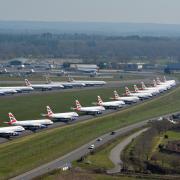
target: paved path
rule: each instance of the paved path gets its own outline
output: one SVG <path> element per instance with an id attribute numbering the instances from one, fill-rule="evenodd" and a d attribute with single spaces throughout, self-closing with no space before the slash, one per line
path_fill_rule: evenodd
<path id="1" fill-rule="evenodd" d="M 114 168 L 107 171 L 107 173 L 111 174 L 118 173 L 121 171 L 123 162 L 122 162 L 121 158 L 121 154 L 125 147 L 135 138 L 148 129 L 149 128 L 144 128 L 146 129 L 143 129 L 131 135 L 126 138 L 111 150 L 109 157 L 112 162 L 113 162 L 115 166 Z"/>

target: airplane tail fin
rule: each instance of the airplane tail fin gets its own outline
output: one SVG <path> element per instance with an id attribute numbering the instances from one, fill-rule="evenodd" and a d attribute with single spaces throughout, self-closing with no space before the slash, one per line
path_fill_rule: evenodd
<path id="1" fill-rule="evenodd" d="M 135 92 L 139 92 L 137 91 L 139 90 L 136 85 L 134 85 L 134 88 Z"/>
<path id="2" fill-rule="evenodd" d="M 47 76 L 46 77 L 46 81 L 48 84 L 52 82 L 50 78 Z"/>
<path id="3" fill-rule="evenodd" d="M 125 87 L 126 95 L 129 95 L 130 93 L 129 88 L 127 87 Z"/>
<path id="4" fill-rule="evenodd" d="M 163 78 L 165 83 L 167 81 L 165 75 Z"/>
<path id="5" fill-rule="evenodd" d="M 81 105 L 79 101 L 77 100 L 75 101 L 76 105 L 76 109 L 79 110 L 80 110 L 82 106 Z"/>
<path id="6" fill-rule="evenodd" d="M 11 125 L 16 122 L 17 122 L 16 118 L 14 116 L 10 111 L 8 114 L 10 120 L 9 123 Z"/>
<path id="7" fill-rule="evenodd" d="M 50 116 L 54 113 L 53 112 L 49 106 L 46 106 L 47 110 L 48 116 Z"/>
<path id="8" fill-rule="evenodd" d="M 27 80 L 29 79 L 25 79 L 25 82 L 26 86 L 31 86 L 32 84 Z"/>
<path id="9" fill-rule="evenodd" d="M 153 80 L 153 86 L 156 87 L 157 85 L 157 84 L 155 80 Z"/>
<path id="10" fill-rule="evenodd" d="M 143 90 L 146 89 L 146 86 L 144 82 L 141 82 L 142 88 Z"/>
<path id="11" fill-rule="evenodd" d="M 161 82 L 158 76 L 156 79 L 157 80 L 157 84 L 160 84 Z"/>
<path id="12" fill-rule="evenodd" d="M 115 100 L 119 98 L 119 95 L 115 89 L 114 94 L 114 98 Z"/>
<path id="13" fill-rule="evenodd" d="M 98 105 L 100 105 L 101 106 L 103 102 L 100 96 L 97 96 L 98 100 Z"/>
<path id="14" fill-rule="evenodd" d="M 68 81 L 71 82 L 75 80 L 71 77 L 69 76 L 68 76 Z"/>

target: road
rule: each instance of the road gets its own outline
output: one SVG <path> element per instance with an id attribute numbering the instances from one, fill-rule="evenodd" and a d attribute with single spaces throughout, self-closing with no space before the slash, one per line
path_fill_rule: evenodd
<path id="1" fill-rule="evenodd" d="M 88 154 L 93 150 L 89 149 L 90 145 L 94 144 L 95 146 L 95 148 L 97 148 L 114 139 L 121 136 L 126 134 L 130 132 L 135 129 L 140 128 L 146 125 L 147 125 L 148 121 L 150 121 L 155 120 L 159 118 L 159 116 L 157 117 L 143 121 L 133 124 L 127 126 L 116 130 L 114 135 L 111 135 L 111 132 L 105 134 L 93 140 L 78 148 L 71 152 L 48 163 L 38 167 L 32 170 L 13 178 L 10 179 L 13 180 L 29 180 L 36 177 L 44 174 L 51 171 L 62 167 L 67 163 L 77 160 L 84 156 Z M 102 138 L 102 141 L 97 141 L 98 138 Z M 168 114 L 163 117 L 166 117 L 171 115 L 173 114 Z"/>
<path id="2" fill-rule="evenodd" d="M 131 141 L 142 133 L 146 131 L 149 128 L 144 128 L 146 129 L 143 129 L 131 135 L 126 138 L 111 150 L 109 157 L 110 160 L 114 163 L 115 167 L 109 170 L 107 170 L 107 173 L 110 174 L 119 173 L 121 171 L 123 163 L 121 159 L 121 154 L 122 152 L 129 143 L 131 143 Z"/>

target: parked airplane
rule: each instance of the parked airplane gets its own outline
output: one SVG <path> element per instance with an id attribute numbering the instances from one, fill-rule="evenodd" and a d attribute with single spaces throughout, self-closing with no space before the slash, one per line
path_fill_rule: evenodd
<path id="1" fill-rule="evenodd" d="M 80 83 L 76 82 L 78 83 L 74 82 L 55 82 L 51 81 L 49 77 L 46 77 L 46 80 L 48 84 L 57 84 L 58 85 L 59 84 L 64 86 L 64 88 L 80 87 L 85 87 L 85 84 L 84 83 Z"/>
<path id="2" fill-rule="evenodd" d="M 145 93 L 149 94 L 154 95 L 154 96 L 158 94 L 159 92 L 156 91 L 158 90 L 154 90 L 150 89 L 152 90 L 140 89 L 135 85 L 134 86 L 135 92 Z"/>
<path id="3" fill-rule="evenodd" d="M 117 101 L 115 101 L 103 102 L 103 101 L 100 96 L 97 96 L 98 100 L 97 104 L 100 106 L 102 106 L 106 108 L 111 108 L 116 109 L 121 107 L 126 104 L 125 103 L 125 102 L 121 100 Z"/>
<path id="4" fill-rule="evenodd" d="M 127 97 L 128 96 L 135 96 L 140 98 L 141 99 L 147 99 L 151 97 L 153 95 L 149 96 L 149 95 L 145 93 L 142 93 L 130 92 L 128 88 L 129 87 L 125 87 Z"/>
<path id="5" fill-rule="evenodd" d="M 157 85 L 165 86 L 167 89 L 171 89 L 171 85 L 169 83 L 161 82 L 159 78 L 156 78 Z"/>
<path id="6" fill-rule="evenodd" d="M 101 86 L 106 84 L 106 82 L 104 81 L 94 81 L 80 80 L 74 80 L 74 79 L 69 77 L 69 82 L 77 82 L 75 83 L 79 82 L 77 83 L 83 83 L 87 86 Z"/>
<path id="7" fill-rule="evenodd" d="M 84 83 L 76 82 L 72 81 L 74 82 L 66 82 L 68 83 L 74 87 L 85 87 L 87 85 Z"/>
<path id="8" fill-rule="evenodd" d="M 51 81 L 49 77 L 46 77 L 46 81 L 48 85 L 49 84 L 52 85 L 50 84 L 55 85 L 53 84 L 57 85 L 61 85 L 65 87 L 63 88 L 73 88 L 73 85 L 69 84 L 71 83 L 65 82 L 55 82 Z"/>
<path id="9" fill-rule="evenodd" d="M 153 86 L 159 90 L 161 92 L 167 91 L 168 88 L 166 86 L 162 85 L 157 85 L 156 80 L 153 80 Z"/>
<path id="10" fill-rule="evenodd" d="M 65 87 L 61 85 L 51 84 L 32 84 L 27 80 L 29 79 L 25 79 L 26 86 L 31 87 L 35 89 L 41 89 L 42 91 L 45 90 L 50 90 L 54 88 L 54 89 L 57 88 L 63 88 Z"/>
<path id="11" fill-rule="evenodd" d="M 103 110 L 104 112 L 105 108 L 101 106 L 96 106 L 86 107 L 82 107 L 78 100 L 75 101 L 76 105 L 76 108 L 71 108 L 74 110 L 76 110 L 80 112 L 84 112 L 88 114 L 93 114 L 94 115 L 101 114 Z"/>
<path id="12" fill-rule="evenodd" d="M 138 96 L 130 96 L 132 97 L 128 96 L 118 96 L 120 95 L 116 92 L 118 91 L 114 91 L 114 98 L 111 99 L 117 100 L 121 100 L 128 104 L 135 103 L 139 101 L 140 100 Z"/>
<path id="13" fill-rule="evenodd" d="M 164 81 L 163 82 L 170 84 L 172 86 L 176 86 L 176 81 L 174 80 L 166 80 L 166 77 L 164 75 Z"/>
<path id="14" fill-rule="evenodd" d="M 21 132 L 25 130 L 22 126 L 16 126 L 12 127 L 0 127 L 0 137 L 9 138 L 13 136 L 18 136 L 20 133 Z"/>
<path id="15" fill-rule="evenodd" d="M 134 86 L 134 91 L 137 93 L 141 93 L 146 95 L 150 97 L 156 94 L 154 94 L 154 93 L 146 91 L 143 91 L 139 90 L 137 86 L 135 84 Z"/>
<path id="16" fill-rule="evenodd" d="M 56 119 L 69 120 L 73 120 L 77 119 L 78 115 L 79 116 L 76 112 L 72 112 L 58 113 L 53 113 L 53 112 L 49 106 L 46 106 L 47 110 L 47 114 L 46 114 L 42 116 L 46 116 L 50 118 L 51 119 Z"/>
<path id="17" fill-rule="evenodd" d="M 154 91 L 158 94 L 158 93 L 163 92 L 161 90 L 156 87 L 145 87 L 147 86 L 143 83 L 145 82 L 141 82 L 142 88 L 142 90 L 149 90 L 151 91 L 149 92 Z"/>
<path id="18" fill-rule="evenodd" d="M 25 92 L 31 91 L 35 90 L 31 87 L 23 86 L 11 86 L 13 87 L 10 86 L 8 87 L 0 87 L 0 90 L 12 90 L 16 92 L 14 93 L 19 92 Z"/>
<path id="19" fill-rule="evenodd" d="M 12 113 L 8 113 L 10 120 L 9 122 L 6 122 L 10 125 L 18 125 L 24 127 L 25 129 L 34 130 L 45 128 L 48 126 L 53 124 L 53 122 L 52 121 L 48 119 L 36 120 L 31 120 L 21 121 L 17 121 L 13 114 Z"/>

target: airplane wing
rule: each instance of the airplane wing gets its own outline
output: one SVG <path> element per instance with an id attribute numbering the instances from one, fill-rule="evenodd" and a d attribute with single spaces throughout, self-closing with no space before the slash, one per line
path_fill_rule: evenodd
<path id="1" fill-rule="evenodd" d="M 47 114 L 45 114 L 41 113 L 41 116 L 46 117 L 49 115 Z"/>

